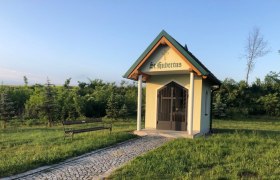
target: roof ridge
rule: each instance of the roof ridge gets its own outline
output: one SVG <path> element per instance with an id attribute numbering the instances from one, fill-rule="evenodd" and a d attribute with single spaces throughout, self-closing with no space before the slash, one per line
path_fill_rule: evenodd
<path id="1" fill-rule="evenodd" d="M 165 37 L 181 54 L 203 75 L 204 76 L 211 76 L 210 79 L 212 79 L 215 83 L 220 84 L 220 82 L 206 66 L 202 64 L 202 62 L 197 58 L 188 50 L 187 50 L 176 40 L 163 29 L 158 35 L 146 49 L 134 63 L 130 68 L 123 76 L 123 77 L 128 78 L 128 77 L 134 70 L 137 66 L 143 59 L 152 49 L 158 42 L 162 37 Z"/>

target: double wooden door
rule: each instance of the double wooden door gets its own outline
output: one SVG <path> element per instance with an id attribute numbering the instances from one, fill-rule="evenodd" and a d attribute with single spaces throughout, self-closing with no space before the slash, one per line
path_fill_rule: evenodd
<path id="1" fill-rule="evenodd" d="M 158 91 L 158 95 L 157 100 L 158 98 L 157 115 L 157 129 L 169 130 L 186 131 L 187 127 L 187 112 L 188 92 L 185 88 L 174 82 L 171 82 L 159 90 Z"/>

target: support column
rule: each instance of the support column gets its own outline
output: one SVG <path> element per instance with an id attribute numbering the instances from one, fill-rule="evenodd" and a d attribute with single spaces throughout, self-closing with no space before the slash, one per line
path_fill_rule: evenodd
<path id="1" fill-rule="evenodd" d="M 141 129 L 141 119 L 142 103 L 142 75 L 139 75 L 138 78 L 138 93 L 137 108 L 137 131 L 140 131 Z"/>
<path id="2" fill-rule="evenodd" d="M 194 101 L 194 73 L 192 72 L 190 72 L 190 86 L 189 90 L 188 105 L 188 124 L 187 126 L 188 134 L 193 134 L 193 117 Z"/>

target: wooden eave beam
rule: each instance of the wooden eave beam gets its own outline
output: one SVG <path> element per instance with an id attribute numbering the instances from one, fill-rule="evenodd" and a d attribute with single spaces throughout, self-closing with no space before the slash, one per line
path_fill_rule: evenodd
<path id="1" fill-rule="evenodd" d="M 176 47 L 163 36 L 149 52 L 143 59 L 135 68 L 130 74 L 127 78 L 134 79 L 133 77 L 134 75 L 139 69 L 147 60 L 157 48 L 161 45 L 167 45 L 175 51 L 186 63 L 190 66 L 191 70 L 195 72 L 196 74 L 200 76 L 202 75 L 198 69 L 194 67 L 184 55 L 179 52 Z"/>

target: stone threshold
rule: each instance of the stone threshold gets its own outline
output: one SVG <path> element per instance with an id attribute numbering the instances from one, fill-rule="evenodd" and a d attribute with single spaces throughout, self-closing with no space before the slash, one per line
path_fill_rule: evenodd
<path id="1" fill-rule="evenodd" d="M 181 131 L 167 130 L 149 129 L 140 129 L 142 130 L 138 131 L 137 130 L 133 132 L 136 135 L 140 136 L 155 135 L 161 136 L 169 138 L 186 138 L 193 139 L 205 135 L 197 131 L 193 131 L 193 134 L 189 134 L 187 131 Z"/>

